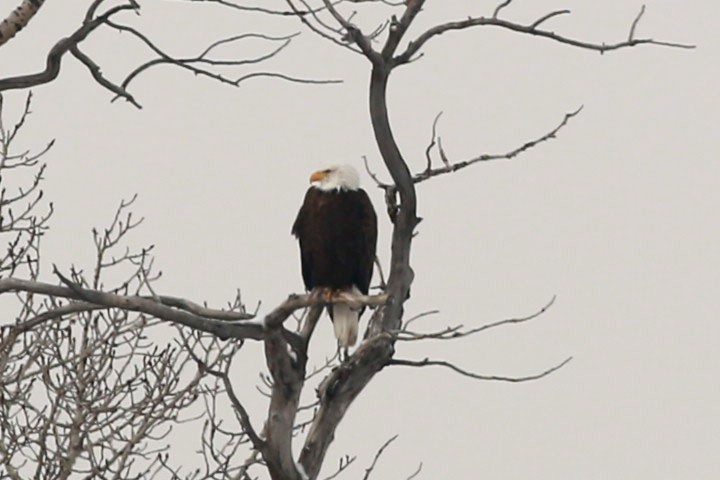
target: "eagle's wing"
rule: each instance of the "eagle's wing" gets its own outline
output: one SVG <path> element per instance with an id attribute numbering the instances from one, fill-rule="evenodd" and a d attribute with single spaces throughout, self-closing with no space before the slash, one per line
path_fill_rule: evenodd
<path id="1" fill-rule="evenodd" d="M 311 249 L 309 247 L 308 228 L 309 200 L 313 193 L 313 189 L 309 189 L 306 194 L 303 204 L 300 209 L 292 228 L 291 233 L 298 238 L 300 250 L 302 274 L 305 287 L 308 291 L 312 290 L 314 283 L 312 277 L 312 272 L 313 258 Z"/>
<path id="2" fill-rule="evenodd" d="M 358 220 L 359 232 L 359 248 L 357 253 L 356 278 L 353 279 L 353 283 L 361 290 L 363 294 L 368 294 L 370 284 L 372 277 L 376 252 L 377 234 L 377 217 L 371 202 L 367 194 L 363 189 L 357 190 L 360 211 Z"/>

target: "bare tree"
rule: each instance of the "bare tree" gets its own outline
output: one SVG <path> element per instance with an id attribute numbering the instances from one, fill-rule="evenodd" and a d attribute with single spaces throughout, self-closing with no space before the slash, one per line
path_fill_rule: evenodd
<path id="1" fill-rule="evenodd" d="M 309 32 L 367 59 L 370 67 L 369 111 L 376 142 L 391 181 L 384 182 L 368 167 L 369 173 L 385 193 L 386 210 L 393 226 L 388 276 L 381 275 L 378 294 L 338 300 L 374 308 L 364 340 L 344 363 L 328 358 L 313 369 L 308 347 L 325 300 L 294 293 L 258 322 L 236 298 L 226 309 L 212 309 L 185 299 L 157 294 L 152 287 L 154 275 L 149 249 L 114 251 L 138 224 L 127 211 L 132 202 L 122 202 L 109 228 L 95 234 L 96 262 L 89 272 L 73 269 L 66 274 L 54 268 L 55 284 L 38 279 L 39 240 L 48 216 L 37 215 L 41 166 L 32 185 L 2 203 L 2 208 L 35 197 L 22 215 L 8 213 L 1 232 L 12 236 L 0 279 L 0 294 L 16 294 L 21 306 L 16 322 L 3 326 L 0 350 L 3 421 L 0 442 L 0 462 L 11 477 L 23 478 L 24 472 L 39 472 L 39 478 L 67 478 L 76 473 L 88 478 L 144 478 L 169 474 L 171 478 L 250 478 L 250 468 L 266 469 L 272 479 L 317 479 L 336 430 L 352 402 L 379 371 L 388 366 L 440 366 L 475 379 L 517 382 L 542 378 L 566 364 L 569 358 L 531 376 L 513 377 L 480 374 L 440 359 L 404 359 L 395 357 L 395 344 L 400 341 L 450 340 L 538 318 L 553 302 L 528 317 L 508 319 L 469 329 L 453 325 L 438 331 L 420 332 L 410 329 L 417 317 L 405 319 L 404 308 L 414 276 L 410 251 L 419 220 L 416 210 L 416 184 L 483 162 L 512 158 L 555 137 L 580 109 L 565 114 L 559 125 L 507 152 L 482 154 L 461 161 L 448 158 L 434 122 L 422 170 L 414 172 L 395 141 L 387 107 L 386 91 L 392 72 L 421 58 L 424 46 L 446 32 L 492 27 L 600 53 L 643 45 L 686 48 L 690 46 L 636 36 L 644 9 L 631 21 L 627 36 L 613 43 L 593 43 L 544 29 L 549 22 L 571 13 L 566 10 L 551 11 L 528 23 L 517 22 L 505 16 L 513 0 L 502 1 L 485 16 L 472 16 L 437 24 L 417 34 L 410 31 L 428 1 L 397 2 L 382 0 L 285 0 L 285 8 L 253 7 L 224 0 L 205 0 L 237 11 L 299 20 Z M 68 51 L 89 68 L 98 84 L 136 104 L 125 88 L 134 77 L 154 64 L 167 63 L 229 83 L 239 83 L 203 69 L 215 64 L 207 58 L 215 45 L 236 39 L 220 40 L 195 57 L 182 59 L 165 54 L 136 29 L 115 22 L 112 17 L 140 8 L 134 0 L 98 13 L 102 0 L 95 0 L 77 31 L 57 44 L 48 56 L 48 69 L 38 74 L 0 80 L 0 90 L 28 87 L 52 80 L 59 73 L 59 60 Z M 131 33 L 158 55 L 157 59 L 135 68 L 122 83 L 112 83 L 100 75 L 96 63 L 78 51 L 78 44 L 101 26 Z M 263 426 L 252 422 L 227 372 L 232 359 L 246 340 L 263 341 L 268 372 L 261 388 L 270 401 Z M 204 469 L 188 472 L 170 464 L 162 438 L 199 398 L 205 406 Z M 8 153 L 11 142 L 26 118 L 24 114 L 15 127 L 3 133 L 2 167 L 36 168 L 38 155 Z M 180 329 L 174 346 L 158 348 L 145 335 L 148 328 L 169 323 Z M 356 10 L 376 8 L 388 12 L 386 22 L 368 26 L 354 23 Z M 227 428 L 218 414 L 218 403 L 223 399 L 231 406 L 239 427 Z M 316 387 L 316 401 L 302 406 L 302 393 Z M 382 446 L 366 472 L 367 479 L 392 439 Z M 108 270 L 124 272 L 114 284 L 103 281 Z M 342 473 L 355 459 L 346 456 L 330 479 Z M 293 439 L 300 435 L 302 448 L 293 453 Z M 21 417 L 20 428 L 9 419 Z"/>

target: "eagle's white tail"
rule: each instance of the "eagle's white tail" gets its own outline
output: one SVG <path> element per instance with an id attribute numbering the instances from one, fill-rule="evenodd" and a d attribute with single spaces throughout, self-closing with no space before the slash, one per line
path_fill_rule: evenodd
<path id="1" fill-rule="evenodd" d="M 333 312 L 333 320 L 334 332 L 340 346 L 346 349 L 354 345 L 357 340 L 359 328 L 359 318 L 360 310 L 355 310 L 345 303 L 336 303 L 332 306 Z M 353 286 L 352 293 L 356 294 L 360 293 L 358 289 Z"/>

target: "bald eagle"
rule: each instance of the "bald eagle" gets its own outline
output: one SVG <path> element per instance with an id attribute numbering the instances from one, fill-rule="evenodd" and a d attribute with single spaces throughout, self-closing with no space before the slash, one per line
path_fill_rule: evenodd
<path id="1" fill-rule="evenodd" d="M 307 192 L 292 229 L 299 242 L 303 280 L 307 291 L 316 291 L 324 289 L 326 294 L 335 295 L 341 291 L 367 294 L 372 276 L 377 236 L 377 218 L 368 195 L 360 186 L 358 173 L 351 165 L 341 165 L 314 172 L 310 178 L 311 186 Z M 358 323 L 362 310 L 354 310 L 344 303 L 336 303 L 328 308 L 339 346 L 346 350 L 357 342 Z"/>

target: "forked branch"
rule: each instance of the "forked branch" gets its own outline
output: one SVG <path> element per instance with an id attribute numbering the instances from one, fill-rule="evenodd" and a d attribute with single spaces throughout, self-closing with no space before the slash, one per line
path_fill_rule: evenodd
<path id="1" fill-rule="evenodd" d="M 387 440 L 378 450 L 375 455 L 371 464 L 368 468 L 365 469 L 365 473 L 362 480 L 369 480 L 370 477 L 375 468 L 378 461 L 384 452 L 389 446 L 391 443 L 397 439 L 398 435 L 397 434 Z"/>
<path id="2" fill-rule="evenodd" d="M 478 327 L 463 330 L 464 326 L 460 325 L 433 332 L 425 333 L 415 332 L 408 329 L 409 325 L 414 321 L 427 315 L 437 313 L 436 311 L 427 312 L 414 317 L 406 322 L 402 330 L 394 332 L 397 339 L 401 341 L 440 340 L 451 340 L 471 336 L 492 329 L 504 326 L 522 324 L 538 318 L 546 312 L 555 303 L 555 295 L 549 302 L 539 310 L 527 316 L 509 318 L 485 324 Z"/>
<path id="3" fill-rule="evenodd" d="M 50 82 L 58 76 L 63 58 L 66 53 L 76 47 L 98 28 L 106 23 L 112 16 L 124 11 L 138 11 L 140 7 L 134 0 L 109 8 L 105 13 L 98 16 L 93 16 L 104 0 L 94 0 L 88 9 L 87 15 L 81 26 L 76 29 L 71 35 L 57 42 L 48 53 L 46 61 L 46 68 L 42 72 L 0 79 L 0 92 L 5 90 L 29 88 Z"/>
<path id="4" fill-rule="evenodd" d="M 452 173 L 477 163 L 498 160 L 509 160 L 547 141 L 555 138 L 559 131 L 563 129 L 571 119 L 580 113 L 583 107 L 581 107 L 576 110 L 565 114 L 561 122 L 553 129 L 547 133 L 516 148 L 505 153 L 493 154 L 484 154 L 467 160 L 455 162 L 450 162 L 441 142 L 439 137 L 435 136 L 437 117 L 433 125 L 433 138 L 427 150 L 427 165 L 425 170 L 413 176 L 413 180 L 416 184 L 437 176 Z M 442 166 L 432 167 L 430 153 L 433 147 L 435 147 L 442 162 Z"/>
<path id="5" fill-rule="evenodd" d="M 549 39 L 563 44 L 604 53 L 609 51 L 641 45 L 653 45 L 676 48 L 691 49 L 696 46 L 688 44 L 655 40 L 651 38 L 635 38 L 635 32 L 639 22 L 645 11 L 644 5 L 632 23 L 629 34 L 627 39 L 611 43 L 596 43 L 580 40 L 559 34 L 552 31 L 539 28 L 542 24 L 551 19 L 563 15 L 569 14 L 570 10 L 559 10 L 551 12 L 528 24 L 523 24 L 498 18 L 501 9 L 508 5 L 511 1 L 506 1 L 497 7 L 492 17 L 472 17 L 462 20 L 449 22 L 432 27 L 410 42 L 405 51 L 396 57 L 396 63 L 401 64 L 409 62 L 429 40 L 449 31 L 471 29 L 469 28 L 487 26 L 500 28 L 523 34 Z"/>
<path id="6" fill-rule="evenodd" d="M 296 35 L 273 37 L 256 33 L 247 33 L 226 37 L 211 43 L 194 56 L 179 56 L 168 53 L 161 48 L 142 31 L 131 26 L 115 22 L 114 18 L 124 12 L 130 11 L 140 14 L 140 5 L 134 0 L 129 0 L 109 8 L 103 13 L 97 14 L 100 7 L 107 0 L 94 0 L 88 8 L 82 24 L 72 34 L 56 43 L 47 55 L 45 70 L 37 73 L 4 78 L 0 78 L 0 92 L 5 90 L 29 88 L 53 81 L 59 75 L 63 58 L 68 51 L 86 68 L 97 83 L 115 95 L 114 99 L 122 98 L 140 109 L 140 105 L 128 90 L 129 84 L 140 74 L 152 67 L 159 65 L 172 65 L 225 84 L 236 86 L 242 82 L 252 78 L 263 77 L 275 78 L 298 83 L 314 84 L 340 83 L 336 80 L 301 78 L 278 72 L 256 71 L 235 75 L 225 72 L 229 66 L 239 69 L 261 63 L 281 53 Z M 138 40 L 148 49 L 155 54 L 155 58 L 141 64 L 130 71 L 122 82 L 113 81 L 102 73 L 101 62 L 81 50 L 80 45 L 93 33 L 104 28 L 126 33 Z M 272 46 L 269 50 L 256 56 L 233 59 L 223 59 L 217 56 L 217 49 L 231 45 L 237 45 L 244 40 L 260 39 Z M 38 0 L 25 0 L 32 3 Z"/>

